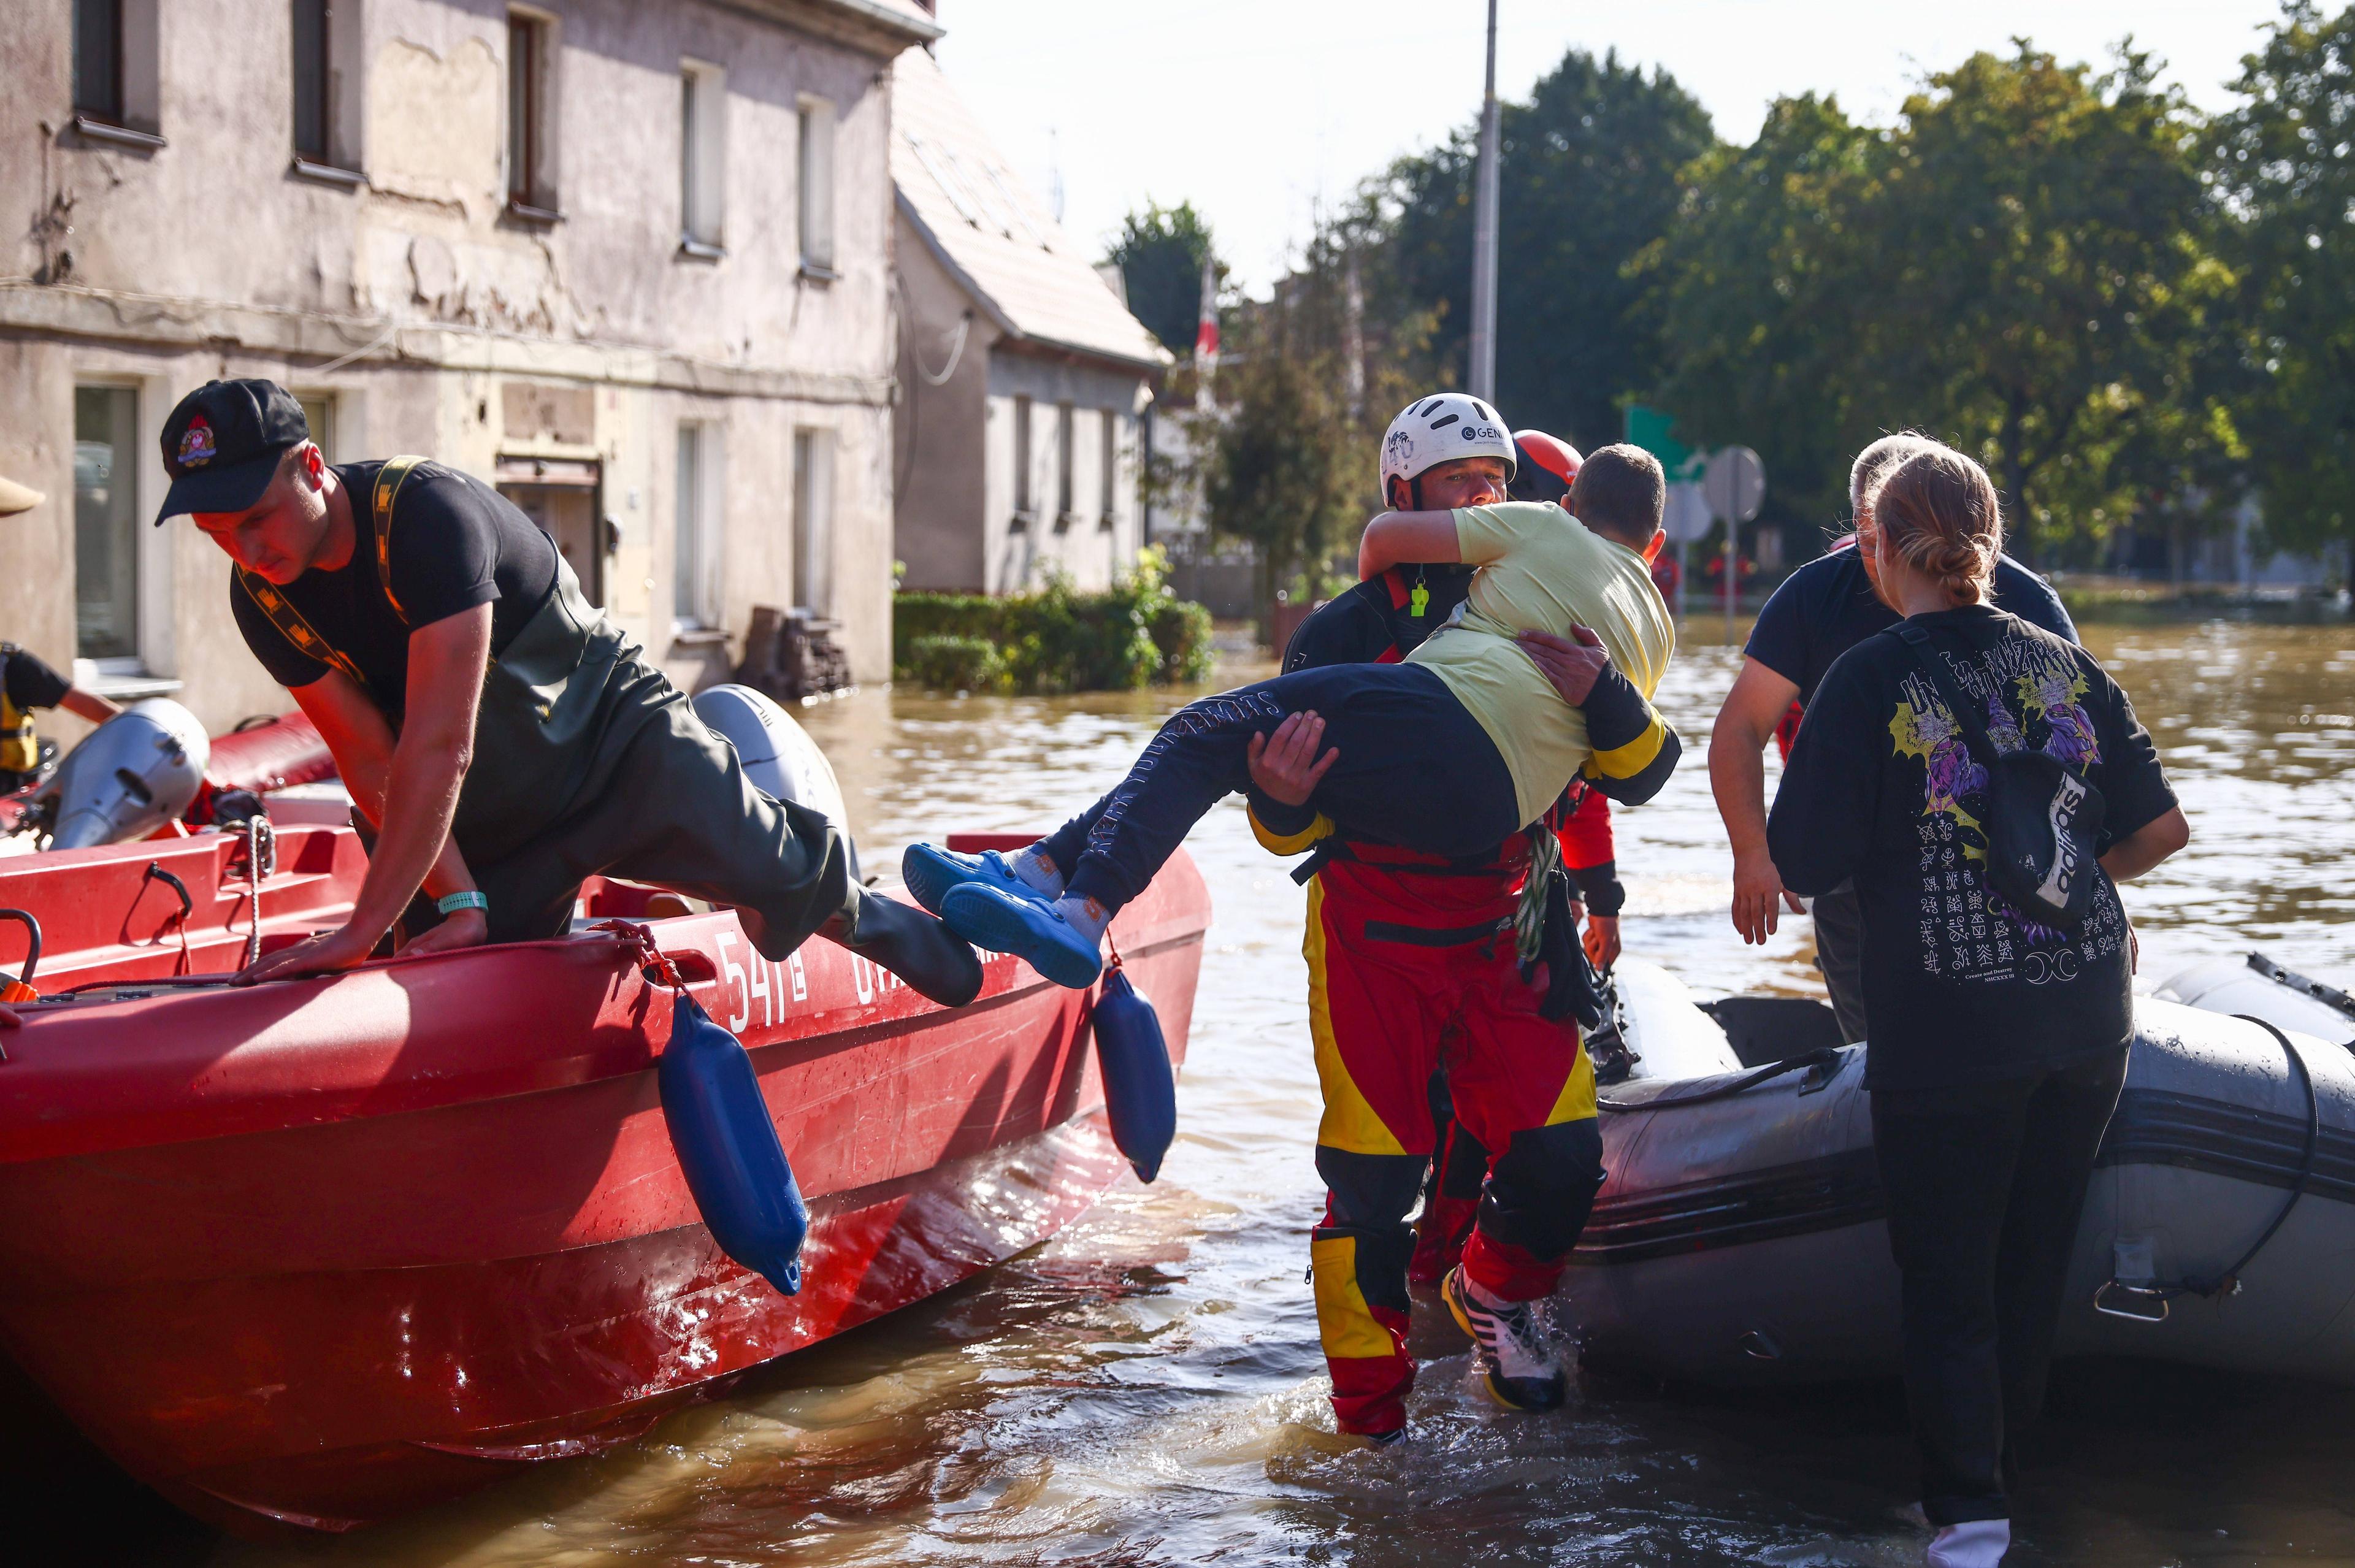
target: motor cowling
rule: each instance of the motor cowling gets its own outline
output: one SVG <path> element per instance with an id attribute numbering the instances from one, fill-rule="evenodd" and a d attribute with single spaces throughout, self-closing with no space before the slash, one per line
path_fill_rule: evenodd
<path id="1" fill-rule="evenodd" d="M 789 801 L 825 816 L 843 836 L 853 880 L 862 880 L 842 789 L 824 752 L 796 721 L 771 698 L 745 685 L 723 684 L 697 694 L 690 705 L 707 726 L 730 742 L 754 787 L 780 801 Z"/>
<path id="2" fill-rule="evenodd" d="M 36 807 L 44 807 L 51 824 L 49 848 L 62 849 L 125 842 L 146 836 L 185 812 L 198 793 L 209 758 L 209 741 L 203 728 L 185 707 L 167 699 L 146 699 L 101 726 L 69 752 L 53 775 L 33 796 Z"/>

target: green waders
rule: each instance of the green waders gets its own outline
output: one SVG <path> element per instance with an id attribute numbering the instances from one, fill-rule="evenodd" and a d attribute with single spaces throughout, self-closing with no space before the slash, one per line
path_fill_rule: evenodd
<path id="1" fill-rule="evenodd" d="M 544 938 L 568 931 L 580 886 L 591 874 L 617 875 L 738 909 L 748 936 L 765 956 L 779 961 L 839 915 L 835 933 L 868 935 L 865 891 L 851 880 L 844 839 L 828 819 L 794 803 L 776 801 L 750 784 L 733 748 L 701 721 L 683 695 L 583 595 L 560 555 L 550 595 L 487 669 L 475 725 L 473 760 L 460 794 L 451 834 L 488 901 L 488 938 L 495 943 Z M 240 572 L 240 581 L 293 645 L 365 684 L 356 667 L 262 580 Z M 379 583 L 398 613 L 388 567 L 394 500 L 416 457 L 388 461 L 370 497 Z M 439 919 L 421 897 L 403 923 L 412 934 Z"/>

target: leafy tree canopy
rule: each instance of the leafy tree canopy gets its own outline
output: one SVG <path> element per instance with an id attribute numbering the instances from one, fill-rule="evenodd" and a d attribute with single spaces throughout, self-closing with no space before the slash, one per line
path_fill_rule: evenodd
<path id="1" fill-rule="evenodd" d="M 1106 259 L 1122 268 L 1131 311 L 1168 349 L 1182 358 L 1192 352 L 1199 319 L 1200 281 L 1205 260 L 1215 254 L 1210 229 L 1188 201 L 1169 208 L 1154 203 L 1124 219 L 1120 237 L 1109 247 Z M 1216 272 L 1222 278 L 1226 270 L 1221 263 Z"/>

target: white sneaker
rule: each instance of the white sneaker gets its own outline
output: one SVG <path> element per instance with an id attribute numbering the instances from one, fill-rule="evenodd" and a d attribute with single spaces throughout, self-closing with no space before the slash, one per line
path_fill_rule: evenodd
<path id="1" fill-rule="evenodd" d="M 1930 1568 L 1997 1568 L 2005 1556 L 2011 1540 L 2009 1520 L 1997 1519 L 1969 1521 L 1940 1528 L 1927 1547 L 1925 1560 Z"/>
<path id="2" fill-rule="evenodd" d="M 1566 1400 L 1567 1378 L 1562 1360 L 1530 1302 L 1492 1306 L 1478 1301 L 1467 1286 L 1460 1264 L 1444 1277 L 1440 1293 L 1457 1323 L 1475 1340 L 1476 1360 L 1490 1395 L 1504 1406 L 1524 1412 L 1559 1409 Z"/>

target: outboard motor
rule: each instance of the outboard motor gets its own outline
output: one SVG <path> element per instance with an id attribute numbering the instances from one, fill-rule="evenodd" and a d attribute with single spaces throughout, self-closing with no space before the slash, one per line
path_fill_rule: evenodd
<path id="1" fill-rule="evenodd" d="M 727 684 L 706 689 L 691 700 L 698 717 L 733 746 L 753 786 L 777 800 L 793 802 L 827 817 L 842 834 L 853 880 L 863 880 L 840 786 L 826 757 L 797 722 L 773 699 L 748 686 Z"/>
<path id="2" fill-rule="evenodd" d="M 167 699 L 147 699 L 103 724 L 71 751 L 51 778 L 34 794 L 33 804 L 51 822 L 49 848 L 59 849 L 98 846 L 138 839 L 180 816 L 196 798 L 210 755 L 207 732 L 185 707 Z"/>

